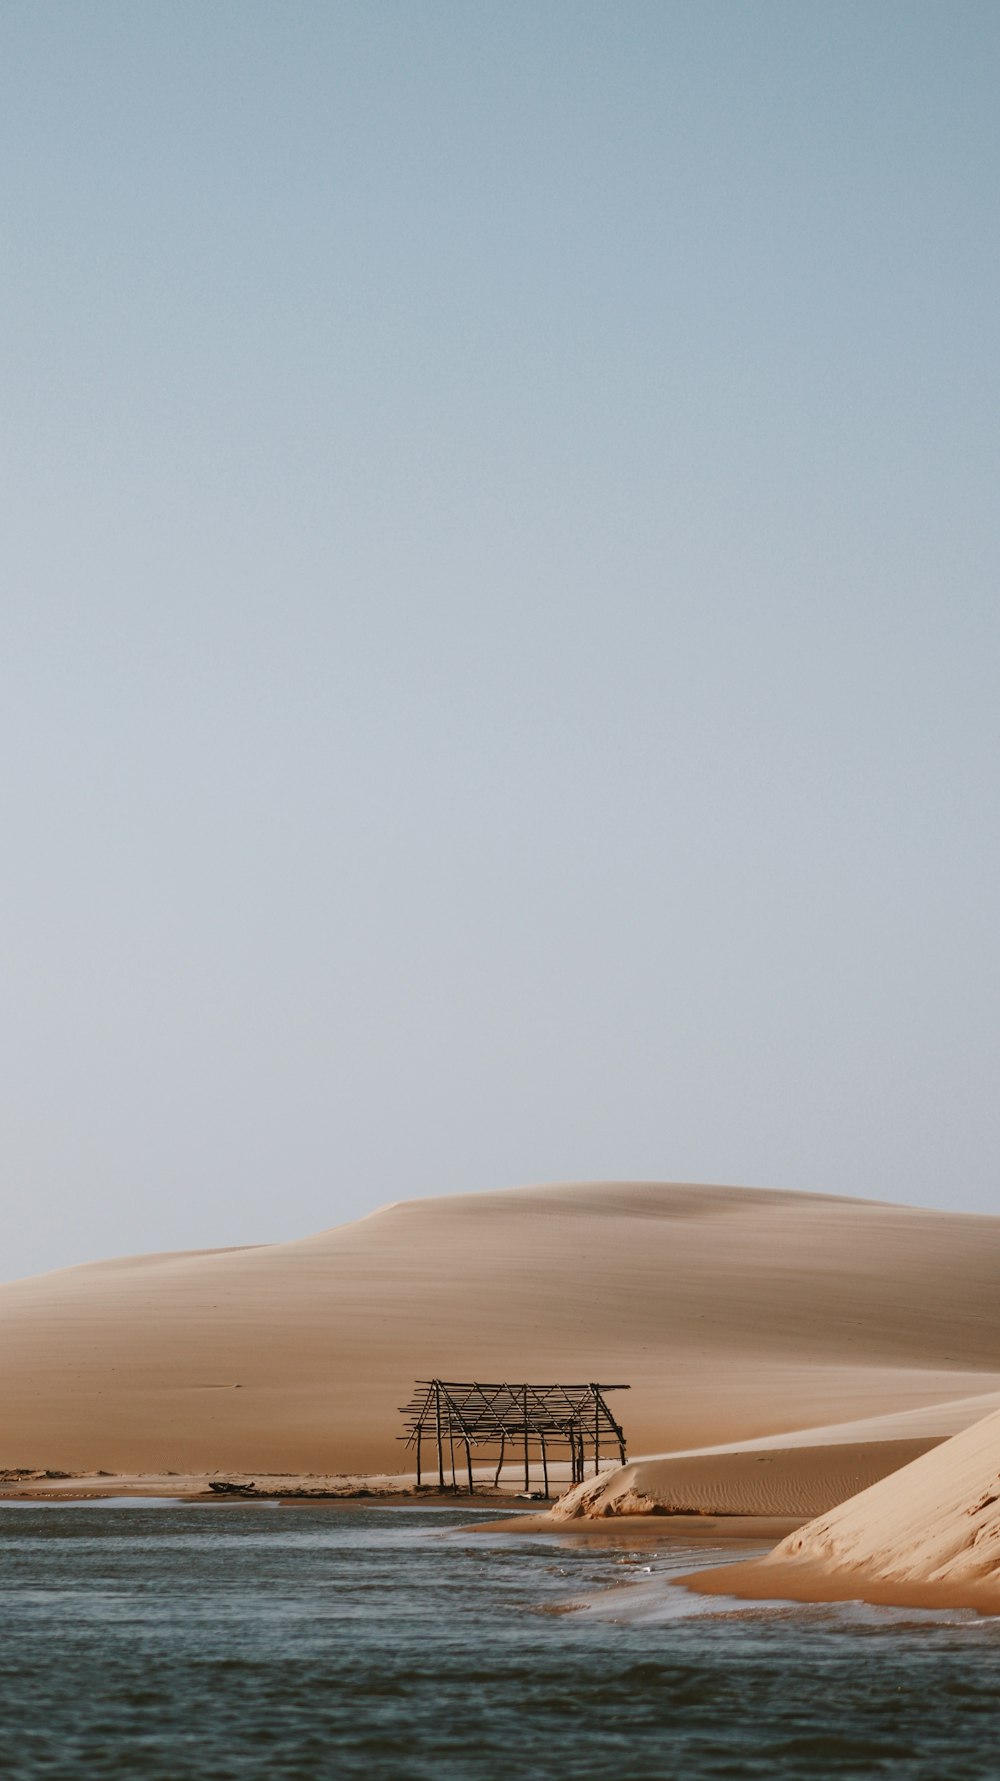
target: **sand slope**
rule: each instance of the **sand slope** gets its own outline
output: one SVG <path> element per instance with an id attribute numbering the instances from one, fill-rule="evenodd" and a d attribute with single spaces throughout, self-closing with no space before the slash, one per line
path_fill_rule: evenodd
<path id="1" fill-rule="evenodd" d="M 703 1456 L 662 1456 L 632 1463 L 573 1492 L 554 1506 L 550 1518 L 562 1526 L 577 1520 L 642 1515 L 778 1516 L 803 1520 L 814 1517 L 928 1450 L 935 1443 L 929 1439 L 814 1446 L 802 1444 L 750 1452 L 714 1451 Z"/>
<path id="2" fill-rule="evenodd" d="M 846 1199 L 688 1185 L 614 1183 L 565 1186 L 407 1202 L 299 1242 L 257 1248 L 133 1258 L 72 1269 L 0 1287 L 0 1465 L 129 1471 L 335 1472 L 399 1470 L 398 1413 L 415 1376 L 629 1381 L 633 1389 L 615 1400 L 633 1454 L 737 1442 L 1000 1391 L 994 1317 L 1000 1283 L 1000 1219 L 963 1217 Z"/>
<path id="3" fill-rule="evenodd" d="M 820 1599 L 860 1596 L 887 1602 L 970 1605 L 1000 1612 L 1000 1413 L 994 1413 L 785 1538 L 764 1561 L 717 1570 L 690 1581 L 712 1592 Z"/>
<path id="4" fill-rule="evenodd" d="M 1000 1407 L 1000 1394 L 993 1392 L 840 1423 L 687 1451 L 645 1456 L 585 1482 L 562 1497 L 550 1513 L 559 1522 L 641 1514 L 695 1514 L 808 1518 L 819 1515 Z"/>

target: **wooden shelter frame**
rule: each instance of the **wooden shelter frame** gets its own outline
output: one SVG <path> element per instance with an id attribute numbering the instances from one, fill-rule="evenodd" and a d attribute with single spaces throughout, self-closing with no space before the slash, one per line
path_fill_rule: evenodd
<path id="1" fill-rule="evenodd" d="M 468 1492 L 474 1493 L 473 1450 L 491 1452 L 497 1461 L 493 1485 L 497 1489 L 509 1446 L 523 1466 L 525 1492 L 531 1492 L 531 1457 L 540 1462 L 545 1497 L 549 1496 L 549 1463 L 561 1450 L 568 1453 L 573 1484 L 582 1481 L 590 1457 L 595 1475 L 601 1470 L 601 1447 L 616 1449 L 621 1464 L 626 1462 L 625 1434 L 605 1402 L 605 1393 L 629 1389 L 628 1385 L 457 1382 L 433 1379 L 417 1381 L 410 1402 L 401 1408 L 407 1432 L 398 1438 L 415 1451 L 417 1488 L 422 1486 L 425 1447 L 434 1448 L 438 1489 L 459 1490 L 455 1448 L 464 1449 Z"/>

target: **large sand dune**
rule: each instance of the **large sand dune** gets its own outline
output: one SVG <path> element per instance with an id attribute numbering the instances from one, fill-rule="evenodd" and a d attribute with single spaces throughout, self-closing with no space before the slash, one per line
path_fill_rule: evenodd
<path id="1" fill-rule="evenodd" d="M 614 1400 L 634 1454 L 729 1444 L 1000 1393 L 995 1321 L 1000 1281 L 1000 1219 L 950 1215 L 856 1200 L 715 1187 L 620 1183 L 563 1186 L 399 1203 L 355 1223 L 297 1242 L 257 1248 L 139 1257 L 70 1269 L 0 1287 L 0 1465 L 125 1472 L 327 1472 L 399 1470 L 398 1413 L 415 1377 L 628 1381 L 633 1389 Z M 926 1424 L 882 1427 L 876 1439 L 924 1441 Z"/>

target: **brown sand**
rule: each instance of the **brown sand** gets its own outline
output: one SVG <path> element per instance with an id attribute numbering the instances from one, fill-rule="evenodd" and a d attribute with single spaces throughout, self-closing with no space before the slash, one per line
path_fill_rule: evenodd
<path id="1" fill-rule="evenodd" d="M 691 1588 L 707 1593 L 801 1600 L 857 1599 L 924 1607 L 965 1606 L 1000 1614 L 1000 1413 L 996 1412 L 789 1535 L 767 1558 L 698 1574 L 686 1580 Z"/>
<path id="2" fill-rule="evenodd" d="M 71 1269 L 0 1287 L 0 1465 L 121 1473 L 396 1473 L 404 1461 L 398 1412 L 416 1376 L 624 1381 L 634 1389 L 613 1400 L 634 1452 L 690 1449 L 767 1437 L 771 1463 L 747 1461 L 755 1487 L 741 1497 L 730 1465 L 698 1504 L 741 1501 L 756 1513 L 787 1513 L 813 1460 L 774 1460 L 777 1435 L 1000 1393 L 994 1318 L 1000 1280 L 1000 1219 L 964 1217 L 860 1201 L 730 1188 L 618 1183 L 532 1189 L 404 1203 L 301 1242 L 255 1248 L 133 1258 Z M 842 1453 L 834 1462 L 838 1489 L 871 1459 Z M 921 1440 L 939 1433 L 923 1424 L 878 1438 Z"/>
<path id="3" fill-rule="evenodd" d="M 665 1456 L 636 1461 L 564 1497 L 553 1509 L 552 1518 L 560 1521 L 630 1515 L 782 1516 L 804 1522 L 895 1470 L 937 1443 L 931 1438 L 836 1445 L 798 1446 L 684 1456 Z"/>
<path id="4" fill-rule="evenodd" d="M 699 1594 L 762 1601 L 817 1603 L 845 1601 L 861 1601 L 875 1605 L 926 1610 L 971 1609 L 986 1615 L 1000 1614 L 1000 1586 L 995 1581 L 954 1583 L 926 1579 L 921 1583 L 890 1581 L 859 1571 L 851 1575 L 834 1575 L 825 1566 L 788 1562 L 778 1571 L 766 1558 L 741 1561 L 671 1579 L 672 1583 Z"/>
<path id="5" fill-rule="evenodd" d="M 386 1499 L 393 1503 L 421 1501 L 433 1493 L 415 1492 L 409 1477 L 287 1474 L 273 1475 L 258 1473 L 252 1478 L 237 1472 L 226 1474 L 224 1485 L 235 1486 L 231 1494 L 220 1493 L 221 1475 L 162 1473 L 157 1474 L 61 1473 L 54 1475 L 12 1471 L 0 1472 L 0 1500 L 55 1502 L 98 1500 L 110 1497 L 154 1497 L 227 1503 L 276 1497 L 337 1502 L 354 1502 L 364 1498 Z M 447 1501 L 477 1505 L 483 1500 L 449 1494 Z M 496 1495 L 497 1506 L 508 1507 L 502 1496 Z"/>
<path id="6" fill-rule="evenodd" d="M 773 1542 L 782 1539 L 803 1524 L 798 1518 L 777 1516 L 624 1514 L 598 1519 L 583 1518 L 560 1520 L 549 1514 L 534 1515 L 525 1513 L 489 1520 L 478 1520 L 463 1529 L 463 1533 L 509 1533 L 516 1536 L 542 1534 L 568 1543 L 627 1549 L 634 1546 L 662 1546 L 672 1540 L 694 1541 L 703 1540 L 716 1544 L 727 1542 Z"/>
<path id="7" fill-rule="evenodd" d="M 799 1430 L 743 1442 L 660 1455 L 648 1455 L 595 1477 L 564 1493 L 551 1512 L 556 1518 L 596 1518 L 629 1513 L 671 1514 L 686 1511 L 724 1515 L 787 1514 L 804 1521 L 834 1506 L 998 1408 L 998 1394 L 994 1392 L 843 1423 Z"/>

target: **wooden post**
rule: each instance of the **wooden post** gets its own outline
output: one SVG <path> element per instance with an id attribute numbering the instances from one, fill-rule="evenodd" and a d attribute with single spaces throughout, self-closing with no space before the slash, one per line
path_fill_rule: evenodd
<path id="1" fill-rule="evenodd" d="M 468 1438 L 465 1438 L 465 1445 L 467 1465 L 468 1483 L 469 1495 L 474 1494 L 474 1489 L 470 1443 Z"/>
<path id="2" fill-rule="evenodd" d="M 595 1459 L 595 1476 L 599 1475 L 600 1465 L 599 1457 L 600 1433 L 599 1413 L 600 1409 L 600 1398 L 596 1386 L 591 1385 L 594 1397 L 594 1437 Z"/>
<path id="3" fill-rule="evenodd" d="M 504 1430 L 501 1434 L 500 1454 L 494 1479 L 494 1489 L 498 1488 L 505 1455 L 505 1445 L 506 1435 Z"/>
<path id="4" fill-rule="evenodd" d="M 416 1484 L 418 1491 L 421 1487 L 421 1425 L 418 1424 L 416 1436 Z"/>
<path id="5" fill-rule="evenodd" d="M 523 1392 L 524 1438 L 524 1468 L 525 1492 L 530 1494 L 529 1434 L 528 1413 L 528 1394 L 527 1385 L 524 1385 Z"/>
<path id="6" fill-rule="evenodd" d="M 543 1431 L 540 1436 L 541 1446 L 541 1454 L 543 1477 L 543 1482 L 545 1499 L 548 1500 L 549 1496 L 549 1485 L 545 1435 Z"/>
<path id="7" fill-rule="evenodd" d="M 440 1384 L 435 1381 L 435 1401 L 439 1488 L 443 1492 L 445 1487 L 443 1453 L 440 1392 Z"/>

